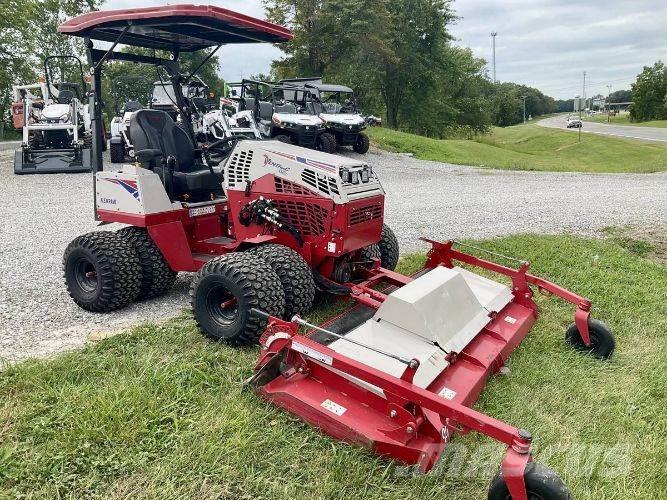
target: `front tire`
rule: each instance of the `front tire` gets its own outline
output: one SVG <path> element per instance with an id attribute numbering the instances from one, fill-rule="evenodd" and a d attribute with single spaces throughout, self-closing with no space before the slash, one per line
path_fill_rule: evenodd
<path id="1" fill-rule="evenodd" d="M 528 499 L 551 500 L 571 500 L 571 495 L 568 489 L 563 482 L 553 470 L 539 463 L 533 462 L 529 462 L 526 467 L 524 477 Z M 498 473 L 493 479 L 490 485 L 488 493 L 488 500 L 511 500 L 511 496 L 501 473 Z"/>
<path id="2" fill-rule="evenodd" d="M 292 143 L 291 138 L 287 135 L 283 134 L 279 134 L 274 137 L 274 140 L 276 140 L 280 142 L 290 144 Z"/>
<path id="3" fill-rule="evenodd" d="M 125 148 L 123 142 L 116 143 L 110 142 L 110 157 L 111 163 L 123 163 L 125 160 Z"/>
<path id="4" fill-rule="evenodd" d="M 393 231 L 384 223 L 381 235 L 381 239 L 378 245 L 380 250 L 382 267 L 394 271 L 399 260 L 399 243 Z"/>
<path id="5" fill-rule="evenodd" d="M 271 266 L 258 256 L 248 253 L 239 253 L 225 255 L 212 259 L 197 273 L 191 288 L 191 304 L 196 322 L 203 334 L 215 341 L 222 341 L 232 345 L 246 345 L 257 342 L 267 322 L 249 312 L 253 307 L 278 318 L 285 311 L 285 295 L 279 278 Z"/>
<path id="6" fill-rule="evenodd" d="M 567 343 L 573 346 L 576 350 L 602 360 L 608 359 L 612 354 L 615 348 L 615 340 L 609 328 L 603 323 L 594 319 L 589 319 L 588 323 L 591 345 L 587 346 L 584 342 L 575 323 L 570 324 L 566 332 L 565 339 Z"/>
<path id="7" fill-rule="evenodd" d="M 92 312 L 106 312 L 119 309 L 129 304 L 138 297 L 141 287 L 141 265 L 136 252 L 130 244 L 113 232 L 94 232 L 78 237 L 70 243 L 65 251 L 63 259 L 64 275 L 67 289 L 74 302 L 82 308 Z"/>
<path id="8" fill-rule="evenodd" d="M 353 146 L 353 149 L 356 153 L 363 154 L 367 153 L 369 149 L 370 143 L 369 137 L 364 133 L 360 133 L 357 138 Z"/>
<path id="9" fill-rule="evenodd" d="M 337 148 L 335 136 L 330 133 L 326 132 L 321 134 L 317 137 L 316 145 L 316 149 L 320 151 L 332 154 L 335 153 Z"/>
<path id="10" fill-rule="evenodd" d="M 265 260 L 277 274 L 281 282 L 285 295 L 285 310 L 282 318 L 289 320 L 295 315 L 302 315 L 308 312 L 312 308 L 315 292 L 315 285 L 311 270 L 303 257 L 289 247 L 278 244 L 266 244 L 252 248 L 247 252 L 253 254 Z"/>
<path id="11" fill-rule="evenodd" d="M 173 285 L 177 275 L 177 273 L 171 269 L 161 252 L 148 233 L 144 228 L 131 226 L 120 229 L 116 232 L 120 237 L 132 245 L 138 255 L 141 266 L 141 289 L 139 297 L 142 299 L 147 299 L 157 297 L 163 295 L 169 291 Z"/>

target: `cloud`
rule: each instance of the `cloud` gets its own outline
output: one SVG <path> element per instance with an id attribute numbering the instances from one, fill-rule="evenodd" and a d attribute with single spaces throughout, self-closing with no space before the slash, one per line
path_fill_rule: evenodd
<path id="1" fill-rule="evenodd" d="M 496 48 L 497 78 L 501 81 L 511 81 L 532 85 L 555 97 L 568 98 L 582 92 L 583 71 L 587 71 L 588 86 L 587 95 L 606 94 L 608 83 L 615 89 L 628 88 L 644 65 L 649 65 L 660 59 L 667 60 L 667 3 L 663 0 L 606 0 L 602 2 L 584 2 L 577 0 L 457 0 L 453 5 L 460 19 L 451 29 L 459 44 L 470 47 L 478 57 L 491 61 L 491 31 L 497 31 Z M 281 56 L 279 49 L 266 43 L 223 47 L 220 52 L 221 74 L 226 80 L 235 80 L 255 74 L 268 72 L 272 60 Z M 261 0 L 212 0 L 195 3 L 216 5 L 264 19 L 264 11 Z M 109 0 L 104 7 L 113 9 L 176 3 L 157 0 Z"/>

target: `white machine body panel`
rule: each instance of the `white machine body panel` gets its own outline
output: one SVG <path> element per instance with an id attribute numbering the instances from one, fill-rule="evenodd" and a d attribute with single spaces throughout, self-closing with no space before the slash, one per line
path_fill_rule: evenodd
<path id="1" fill-rule="evenodd" d="M 356 126 L 364 124 L 364 119 L 358 114 L 335 114 L 321 113 L 319 116 L 324 122 L 345 125 L 354 125 Z"/>
<path id="2" fill-rule="evenodd" d="M 318 126 L 322 125 L 323 121 L 318 116 L 314 115 L 303 114 L 289 113 L 274 113 L 272 116 L 274 122 L 279 122 L 292 123 L 300 125 L 314 126 Z"/>
<path id="3" fill-rule="evenodd" d="M 364 161 L 326 153 L 276 141 L 258 141 L 244 140 L 237 144 L 227 160 L 224 169 L 224 190 L 244 190 L 248 181 L 254 181 L 268 174 L 272 174 L 284 180 L 302 187 L 321 196 L 331 199 L 337 204 L 373 196 L 383 195 L 384 191 L 377 176 Z M 355 182 L 343 182 L 341 175 L 342 169 L 354 173 Z M 361 174 L 364 169 L 368 179 L 364 181 Z"/>
<path id="4" fill-rule="evenodd" d="M 144 215 L 175 210 L 182 208 L 180 203 L 171 203 L 162 182 L 158 175 L 149 170 L 133 165 L 125 164 L 120 172 L 109 172 L 105 171 L 96 173 L 96 195 L 97 205 L 99 209 L 140 215 Z"/>
<path id="5" fill-rule="evenodd" d="M 414 378 L 414 384 L 424 389 L 450 364 L 445 358 L 448 353 L 459 353 L 491 321 L 490 312 L 498 312 L 513 300 L 511 290 L 506 286 L 457 267 L 451 269 L 439 266 L 390 294 L 373 317 L 330 345 L 332 349 L 339 353 L 374 367 L 393 376 L 400 377 L 406 368 L 405 364 L 378 351 L 382 351 L 407 359 L 417 359 L 421 362 Z M 350 379 L 379 394 L 378 388 L 351 377 Z M 345 339 L 350 339 L 377 350 L 377 351 L 349 342 Z"/>

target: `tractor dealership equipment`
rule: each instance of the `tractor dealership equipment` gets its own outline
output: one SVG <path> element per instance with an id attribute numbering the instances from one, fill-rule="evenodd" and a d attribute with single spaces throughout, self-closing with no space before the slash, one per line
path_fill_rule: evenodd
<path id="1" fill-rule="evenodd" d="M 191 77 L 179 72 L 178 54 L 236 43 L 283 42 L 293 37 L 287 28 L 216 7 L 176 5 L 126 10 L 92 12 L 66 22 L 59 31 L 86 39 L 92 76 L 93 138 L 101 126 L 101 73 L 107 61 L 122 60 L 161 66 L 169 75 L 180 123 L 161 110 L 139 110 L 131 116 L 130 129 L 138 162 L 115 172 L 102 171 L 101 141 L 93 142 L 95 217 L 104 223 L 118 222 L 130 225 L 116 232 L 100 231 L 77 237 L 64 252 L 65 283 L 74 301 L 85 309 L 102 312 L 120 308 L 137 299 L 159 296 L 170 288 L 178 271 L 196 272 L 190 295 L 197 326 L 210 338 L 236 345 L 259 342 L 263 348 L 251 384 L 263 397 L 339 439 L 366 447 L 380 454 L 430 471 L 454 435 L 475 430 L 507 446 L 500 473 L 490 486 L 489 498 L 569 499 L 568 490 L 552 470 L 531 461 L 531 434 L 471 409 L 490 375 L 500 369 L 539 317 L 531 286 L 575 304 L 576 312 L 566 338 L 580 350 L 605 359 L 614 349 L 613 337 L 603 324 L 589 318 L 591 302 L 529 272 L 526 261 L 514 269 L 461 251 L 461 244 L 432 242 L 425 268 L 411 277 L 394 272 L 399 257 L 397 238 L 384 223 L 385 193 L 375 170 L 362 160 L 341 157 L 279 141 L 227 140 L 213 162 L 209 151 L 196 148 L 190 108 L 186 104 L 181 85 Z M 323 325 L 312 325 L 300 318 L 311 308 L 316 289 L 352 298 L 356 305 Z M 163 59 L 114 50 L 118 43 L 169 52 L 172 57 Z M 474 273 L 475 267 L 508 278 L 509 286 Z M 95 49 L 92 39 L 111 43 L 108 50 Z M 300 335 L 300 325 L 310 330 Z"/>
<path id="2" fill-rule="evenodd" d="M 13 103 L 12 109 L 23 111 L 23 120 L 15 120 L 15 124 L 21 124 L 23 133 L 21 148 L 15 152 L 14 167 L 15 174 L 85 172 L 91 171 L 90 149 L 92 140 L 88 105 L 85 101 L 86 87 L 81 62 L 74 56 L 49 56 L 44 60 L 45 85 L 41 86 L 42 98 L 34 99 L 34 95 L 26 91 L 15 97 L 21 97 L 21 101 Z M 71 69 L 77 76 L 78 82 L 67 82 L 65 77 L 66 67 Z M 60 82 L 54 82 L 54 65 L 59 66 Z"/>

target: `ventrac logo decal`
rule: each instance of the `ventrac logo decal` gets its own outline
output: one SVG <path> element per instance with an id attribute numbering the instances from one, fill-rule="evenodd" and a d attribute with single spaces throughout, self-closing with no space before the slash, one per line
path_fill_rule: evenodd
<path id="1" fill-rule="evenodd" d="M 279 163 L 272 159 L 266 154 L 264 154 L 264 166 L 267 167 L 273 167 L 277 169 L 282 175 L 286 175 L 290 170 L 290 168 Z"/>
<path id="2" fill-rule="evenodd" d="M 110 182 L 116 184 L 122 187 L 138 201 L 140 201 L 140 196 L 136 181 L 131 180 L 117 179 L 104 179 Z"/>
<path id="3" fill-rule="evenodd" d="M 274 151 L 269 151 L 273 154 L 310 166 L 322 169 L 333 172 L 337 172 L 337 167 L 334 165 L 306 158 L 285 153 L 278 152 Z"/>

